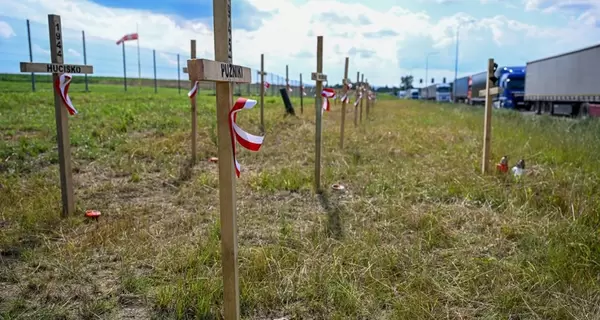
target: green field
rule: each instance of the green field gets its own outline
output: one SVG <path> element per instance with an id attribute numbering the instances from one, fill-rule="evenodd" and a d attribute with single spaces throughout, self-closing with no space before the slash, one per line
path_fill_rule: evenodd
<path id="1" fill-rule="evenodd" d="M 304 114 L 300 113 L 299 100 L 293 100 L 298 117 L 285 117 L 280 98 L 270 97 L 265 100 L 266 139 L 259 153 L 240 150 L 238 158 L 244 171 L 237 181 L 239 255 L 242 314 L 245 319 L 508 319 L 513 314 L 522 319 L 600 319 L 600 122 L 594 120 L 577 121 L 494 110 L 492 141 L 492 160 L 508 154 L 511 166 L 521 157 L 526 161 L 527 173 L 519 182 L 510 176 L 480 175 L 483 111 L 477 108 L 382 98 L 366 120 L 354 128 L 352 111 L 347 115 L 346 148 L 339 150 L 340 105 L 323 116 L 323 183 L 327 189 L 321 197 L 312 192 L 314 161 L 314 99 L 305 99 Z M 217 166 L 205 160 L 217 154 L 214 96 L 199 96 L 199 163 L 190 169 L 190 106 L 186 94 L 162 87 L 156 95 L 151 87 L 124 92 L 120 86 L 96 84 L 88 94 L 75 82 L 70 96 L 80 114 L 70 118 L 70 127 L 77 216 L 61 219 L 53 99 L 50 92 L 0 92 L 0 319 L 220 319 L 222 300 Z M 239 112 L 239 126 L 258 134 L 259 109 Z M 98 222 L 87 221 L 82 215 L 88 208 L 103 212 Z M 333 183 L 346 185 L 345 193 L 329 189 Z M 0 81 L 3 89 L 23 84 Z"/>

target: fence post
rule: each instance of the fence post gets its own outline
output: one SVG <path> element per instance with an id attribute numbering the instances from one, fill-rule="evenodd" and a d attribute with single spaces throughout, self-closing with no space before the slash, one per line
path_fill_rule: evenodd
<path id="1" fill-rule="evenodd" d="M 88 65 L 87 64 L 86 45 L 85 34 L 84 30 L 82 30 L 82 34 L 83 52 L 83 57 L 84 65 Z M 85 91 L 88 92 L 89 92 L 88 83 L 88 75 L 86 74 L 84 75 L 85 79 Z"/>
<path id="2" fill-rule="evenodd" d="M 180 75 L 180 69 L 181 71 L 180 64 L 180 56 L 181 55 L 177 54 L 177 62 L 178 78 L 178 93 L 181 94 Z"/>
<path id="3" fill-rule="evenodd" d="M 123 41 L 122 44 L 123 65 L 124 79 L 124 90 L 127 91 L 127 82 L 126 67 L 126 63 L 125 46 L 125 41 Z"/>
<path id="4" fill-rule="evenodd" d="M 27 28 L 27 33 L 29 49 L 29 54 L 30 62 L 33 62 L 32 50 L 31 37 L 30 27 L 30 23 L 29 19 L 26 20 Z M 36 90 L 35 79 L 35 75 L 32 71 L 31 73 L 31 78 L 32 92 L 35 92 Z"/>
<path id="5" fill-rule="evenodd" d="M 156 65 L 156 54 L 155 56 L 156 51 L 154 49 L 153 51 L 153 59 L 154 77 L 154 85 L 155 93 L 157 93 L 157 82 Z"/>

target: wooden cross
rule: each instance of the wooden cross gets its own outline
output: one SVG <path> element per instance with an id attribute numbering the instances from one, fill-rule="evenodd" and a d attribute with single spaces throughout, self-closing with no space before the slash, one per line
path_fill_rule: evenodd
<path id="1" fill-rule="evenodd" d="M 302 78 L 302 76 L 301 72 L 299 76 L 300 80 L 300 100 L 301 114 L 303 114 L 303 102 L 304 90 Z"/>
<path id="2" fill-rule="evenodd" d="M 370 104 L 370 99 L 369 99 L 371 95 L 371 89 L 369 84 L 368 79 L 365 79 L 366 90 L 366 119 L 369 119 L 369 114 L 371 105 Z"/>
<path id="3" fill-rule="evenodd" d="M 236 213 L 235 174 L 233 159 L 232 139 L 230 131 L 230 124 L 229 113 L 232 107 L 233 88 L 231 83 L 251 83 L 251 69 L 249 68 L 232 64 L 231 0 L 213 0 L 215 61 L 203 59 L 191 59 L 186 62 L 191 80 L 216 82 L 216 100 L 217 116 L 219 183 L 222 271 L 224 290 L 224 320 L 240 320 L 239 278 L 237 258 L 238 253 L 237 238 Z"/>
<path id="4" fill-rule="evenodd" d="M 200 92 L 200 85 L 198 88 L 198 93 L 196 94 L 196 98 L 192 99 L 191 104 L 191 124 L 192 128 L 191 133 L 191 154 L 192 152 L 191 163 L 192 165 L 196 164 L 197 160 L 197 104 L 196 99 Z M 191 59 L 196 59 L 196 40 L 190 40 L 190 50 L 191 56 L 190 54 Z M 192 89 L 197 79 L 192 79 L 196 75 L 190 75 L 191 85 Z M 188 73 L 188 68 L 184 66 L 183 71 L 184 73 Z"/>
<path id="5" fill-rule="evenodd" d="M 264 54 L 261 54 L 261 69 L 259 73 L 260 77 L 260 129 L 262 134 L 264 134 L 265 130 L 264 121 L 264 96 L 265 92 L 264 81 L 264 76 L 268 73 L 264 72 Z"/>
<path id="6" fill-rule="evenodd" d="M 73 189 L 70 146 L 68 120 L 68 113 L 63 103 L 61 95 L 55 87 L 54 92 L 55 116 L 57 132 L 60 174 L 62 205 L 62 215 L 66 216 L 73 215 L 75 208 L 75 202 Z M 64 45 L 61 24 L 61 20 L 59 15 L 49 14 L 48 19 L 51 63 L 20 62 L 20 72 L 52 73 L 53 77 L 53 84 L 58 82 L 62 73 L 83 74 L 93 74 L 93 65 L 72 65 L 64 64 Z"/>
<path id="7" fill-rule="evenodd" d="M 344 74 L 343 85 L 342 97 L 348 95 L 348 85 L 350 81 L 348 78 L 349 58 L 350 57 L 346 57 L 345 60 Z M 345 116 L 346 112 L 346 102 L 345 98 L 342 102 L 341 123 L 340 147 L 340 149 L 343 149 L 344 137 Z"/>
<path id="8" fill-rule="evenodd" d="M 363 103 L 365 90 L 364 85 L 364 74 L 361 74 L 361 80 L 360 91 L 363 95 L 363 99 L 360 100 L 360 107 L 359 105 L 360 111 L 360 116 L 359 114 L 360 119 L 359 119 L 361 124 L 362 123 L 363 113 Z"/>
<path id="9" fill-rule="evenodd" d="M 479 96 L 485 96 L 485 106 L 484 127 L 484 131 L 482 163 L 482 175 L 489 171 L 489 162 L 490 153 L 491 133 L 492 109 L 493 100 L 492 102 L 492 95 L 497 95 L 500 91 L 498 87 L 493 87 L 492 88 L 493 84 L 490 79 L 494 74 L 494 59 L 489 59 L 488 62 L 487 74 L 486 89 L 479 91 Z"/>
<path id="10" fill-rule="evenodd" d="M 360 72 L 357 72 L 357 76 L 356 80 L 355 91 L 356 99 L 358 100 L 360 96 L 360 88 L 359 84 L 360 78 Z M 358 104 L 355 104 L 354 117 L 354 126 L 356 127 L 358 124 Z"/>
<path id="11" fill-rule="evenodd" d="M 311 74 L 311 79 L 316 81 L 315 107 L 316 117 L 315 154 L 315 193 L 321 193 L 320 182 L 320 174 L 321 168 L 320 164 L 321 160 L 321 155 L 322 113 L 322 98 L 321 93 L 323 90 L 323 82 L 327 80 L 327 75 L 323 74 L 323 36 L 317 36 L 317 71 L 312 73 Z"/>

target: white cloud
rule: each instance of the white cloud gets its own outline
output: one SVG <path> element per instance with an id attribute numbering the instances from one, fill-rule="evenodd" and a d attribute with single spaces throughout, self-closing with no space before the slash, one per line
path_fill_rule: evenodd
<path id="1" fill-rule="evenodd" d="M 71 48 L 70 48 L 66 51 L 69 53 L 73 56 L 75 57 L 79 57 L 82 55 L 79 52 Z"/>
<path id="2" fill-rule="evenodd" d="M 177 66 L 178 62 L 176 58 L 175 58 L 171 55 L 161 52 L 159 52 L 159 57 L 161 58 L 170 65 L 175 66 Z"/>
<path id="3" fill-rule="evenodd" d="M 571 14 L 577 17 L 576 19 L 582 21 L 592 27 L 600 27 L 598 23 L 600 19 L 600 0 L 522 0 L 527 11 L 541 11 L 548 14 L 555 13 Z"/>
<path id="4" fill-rule="evenodd" d="M 235 63 L 254 68 L 260 67 L 260 54 L 265 53 L 265 68 L 267 72 L 285 75 L 285 66 L 289 65 L 290 79 L 298 79 L 298 74 L 303 73 L 305 80 L 315 68 L 316 35 L 324 35 L 324 71 L 334 83 L 343 77 L 344 58 L 350 55 L 350 75 L 353 80 L 357 71 L 363 72 L 372 84 L 396 84 L 401 76 L 410 72 L 424 75 L 425 53 L 434 50 L 439 51 L 439 55 L 430 61 L 429 77 L 453 76 L 456 27 L 462 20 L 475 19 L 474 23 L 462 26 L 460 30 L 460 62 L 470 62 L 474 69 L 481 70 L 490 56 L 506 62 L 513 58 L 523 61 L 580 47 L 600 40 L 597 29 L 593 29 L 591 17 L 584 17 L 564 27 L 542 28 L 501 15 L 475 18 L 461 12 L 434 20 L 424 11 L 415 12 L 396 6 L 379 11 L 364 4 L 349 3 L 333 0 L 310 0 L 300 4 L 293 0 L 245 0 L 255 7 L 274 14 L 262 18 L 260 27 L 255 31 L 233 30 L 233 55 Z M 133 32 L 139 22 L 140 46 L 160 51 L 181 52 L 183 65 L 188 56 L 190 39 L 197 39 L 199 57 L 213 59 L 213 41 L 212 26 L 207 26 L 203 20 L 191 20 L 140 10 L 107 8 L 89 0 L 3 0 L 3 14 L 46 24 L 48 11 L 61 15 L 63 28 L 83 30 L 91 37 L 115 41 L 126 33 Z M 544 0 L 527 0 L 526 7 L 537 8 L 544 5 Z M 177 61 L 161 55 L 169 64 Z M 486 3 L 492 0 L 479 0 Z"/>
<path id="5" fill-rule="evenodd" d="M 50 51 L 46 49 L 43 48 L 37 44 L 33 43 L 32 44 L 32 52 L 35 53 L 46 55 L 48 56 L 48 60 L 50 57 Z"/>
<path id="6" fill-rule="evenodd" d="M 0 21 L 0 38 L 3 38 L 8 39 L 8 38 L 16 36 L 15 32 L 13 30 L 9 24 L 3 21 Z"/>

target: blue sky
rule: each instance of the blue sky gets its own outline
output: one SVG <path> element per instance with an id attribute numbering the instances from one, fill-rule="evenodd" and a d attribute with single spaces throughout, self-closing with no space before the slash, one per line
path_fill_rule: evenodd
<path id="1" fill-rule="evenodd" d="M 438 82 L 445 76 L 450 82 L 454 77 L 455 45 L 456 29 L 460 24 L 459 77 L 484 70 L 488 58 L 494 58 L 501 65 L 524 65 L 527 61 L 600 43 L 600 0 L 373 0 L 369 1 L 347 0 L 232 0 L 234 62 L 253 68 L 260 67 L 260 53 L 265 54 L 265 71 L 284 76 L 285 66 L 289 65 L 290 79 L 297 80 L 302 72 L 305 82 L 315 67 L 316 35 L 324 35 L 324 68 L 332 83 L 343 77 L 344 57 L 350 57 L 350 78 L 355 79 L 358 70 L 374 85 L 395 85 L 401 76 L 411 73 L 417 80 L 425 77 L 426 54 L 433 53 L 428 60 L 428 75 Z M 25 19 L 31 20 L 34 62 L 48 62 L 47 13 L 61 14 L 68 63 L 83 63 L 81 30 L 86 30 L 87 62 L 94 65 L 96 75 L 122 76 L 122 50 L 114 42 L 123 35 L 132 32 L 139 26 L 141 53 L 142 77 L 153 76 L 152 49 L 156 49 L 157 74 L 159 78 L 177 79 L 177 52 L 183 66 L 189 55 L 189 39 L 197 39 L 199 57 L 213 59 L 212 0 L 172 0 L 168 1 L 146 0 L 1 0 L 0 5 L 0 72 L 18 73 L 18 62 L 29 60 Z M 127 42 L 127 76 L 137 77 L 137 54 L 135 42 Z"/>

